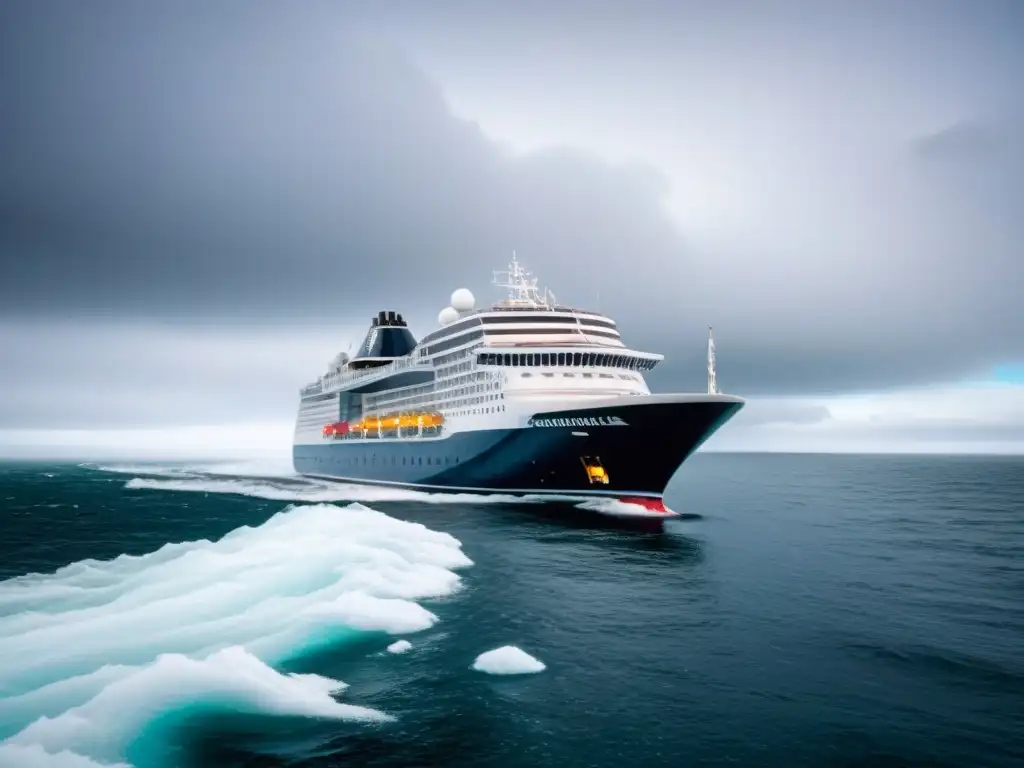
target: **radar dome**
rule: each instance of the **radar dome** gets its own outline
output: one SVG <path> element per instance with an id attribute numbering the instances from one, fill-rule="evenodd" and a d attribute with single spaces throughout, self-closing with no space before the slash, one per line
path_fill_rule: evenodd
<path id="1" fill-rule="evenodd" d="M 451 306 L 459 312 L 465 312 L 473 309 L 475 304 L 475 299 L 472 293 L 467 288 L 460 288 L 453 292 L 451 299 Z"/>
<path id="2" fill-rule="evenodd" d="M 451 306 L 447 306 L 438 314 L 438 323 L 443 326 L 450 324 L 459 318 L 459 314 L 458 310 Z"/>

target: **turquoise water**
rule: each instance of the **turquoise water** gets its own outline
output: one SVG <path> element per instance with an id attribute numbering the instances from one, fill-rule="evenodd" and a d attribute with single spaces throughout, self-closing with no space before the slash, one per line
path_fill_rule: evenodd
<path id="1" fill-rule="evenodd" d="M 473 497 L 431 497 L 302 481 L 256 467 L 0 465 L 0 765 L 270 766 L 389 765 L 544 766 L 661 765 L 1020 765 L 1024 755 L 1024 460 L 1013 458 L 803 456 L 698 454 L 674 480 L 666 501 L 687 515 L 660 534 L 618 529 L 572 506 L 496 503 Z M 541 673 L 499 676 L 471 669 L 478 654 L 512 644 L 544 663 Z M 400 637 L 412 644 L 403 654 L 386 651 Z"/>

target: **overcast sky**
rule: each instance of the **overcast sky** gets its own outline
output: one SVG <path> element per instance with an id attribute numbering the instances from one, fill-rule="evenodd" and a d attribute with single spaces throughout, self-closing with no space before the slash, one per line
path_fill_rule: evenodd
<path id="1" fill-rule="evenodd" d="M 715 325 L 722 387 L 751 399 L 749 407 L 708 448 L 1024 450 L 1024 311 L 1020 310 L 1024 251 L 1024 4 L 1017 2 L 650 2 L 166 3 L 11 0 L 0 5 L 0 438 L 9 446 L 70 430 L 97 431 L 289 423 L 299 387 L 360 335 L 378 308 L 403 311 L 419 337 L 431 330 L 452 289 L 467 285 L 482 301 L 498 298 L 488 282 L 513 249 L 563 301 L 599 309 L 617 318 L 628 344 L 667 355 L 650 382 L 661 391 L 702 389 L 706 326 Z"/>

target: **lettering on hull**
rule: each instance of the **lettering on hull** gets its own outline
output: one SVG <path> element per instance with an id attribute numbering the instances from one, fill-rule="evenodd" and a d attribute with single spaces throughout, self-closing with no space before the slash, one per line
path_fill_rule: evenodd
<path id="1" fill-rule="evenodd" d="M 546 428 L 555 427 L 585 427 L 608 426 L 628 426 L 628 423 L 621 418 L 616 416 L 601 416 L 597 417 L 586 417 L 543 419 L 532 418 L 527 422 L 527 426 L 532 427 L 542 427 Z"/>

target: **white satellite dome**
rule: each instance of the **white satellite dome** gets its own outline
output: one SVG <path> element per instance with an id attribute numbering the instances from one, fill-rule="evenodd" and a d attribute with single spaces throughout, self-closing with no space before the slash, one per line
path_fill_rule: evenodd
<path id="1" fill-rule="evenodd" d="M 475 305 L 475 298 L 471 292 L 465 288 L 459 288 L 452 293 L 451 298 L 451 307 L 460 312 L 464 312 L 472 310 Z"/>
<path id="2" fill-rule="evenodd" d="M 438 321 L 440 325 L 445 326 L 455 321 L 459 318 L 459 314 L 458 310 L 451 306 L 448 306 L 441 310 L 438 316 Z"/>

